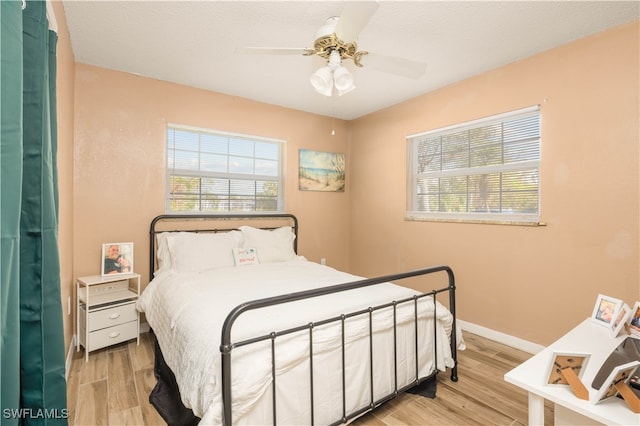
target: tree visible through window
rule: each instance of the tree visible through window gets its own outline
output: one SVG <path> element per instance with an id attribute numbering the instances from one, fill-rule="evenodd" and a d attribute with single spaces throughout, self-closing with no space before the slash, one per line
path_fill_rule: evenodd
<path id="1" fill-rule="evenodd" d="M 168 177 L 167 212 L 234 212 L 266 211 L 273 212 L 283 210 L 282 149 L 283 141 L 173 126 L 168 126 L 167 131 L 167 173 Z"/>
<path id="2" fill-rule="evenodd" d="M 407 214 L 408 218 L 505 221 L 522 222 L 537 222 L 539 217 L 540 115 L 538 107 L 530 109 L 509 113 L 408 137 L 410 198 Z"/>

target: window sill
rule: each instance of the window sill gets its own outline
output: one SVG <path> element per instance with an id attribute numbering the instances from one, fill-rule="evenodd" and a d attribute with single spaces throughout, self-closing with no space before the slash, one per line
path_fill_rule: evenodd
<path id="1" fill-rule="evenodd" d="M 517 219 L 507 220 L 506 218 L 500 219 L 465 218 L 430 217 L 407 213 L 404 218 L 405 221 L 428 222 L 453 223 L 478 224 L 495 225 L 540 227 L 547 226 L 547 224 L 538 220 Z"/>

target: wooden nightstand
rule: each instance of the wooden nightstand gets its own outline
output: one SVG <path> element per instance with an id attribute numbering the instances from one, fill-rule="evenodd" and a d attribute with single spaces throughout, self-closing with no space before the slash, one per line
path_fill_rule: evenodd
<path id="1" fill-rule="evenodd" d="M 134 273 L 103 276 L 99 275 L 80 277 L 76 281 L 77 352 L 82 345 L 85 350 L 85 361 L 88 360 L 89 352 L 136 338 L 139 345 L 139 329 L 140 325 L 139 314 L 136 308 L 136 302 L 140 294 L 140 274 Z"/>

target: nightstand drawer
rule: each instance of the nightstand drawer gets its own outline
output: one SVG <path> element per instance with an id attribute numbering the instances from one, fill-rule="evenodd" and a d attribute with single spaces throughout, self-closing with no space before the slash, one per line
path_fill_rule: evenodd
<path id="1" fill-rule="evenodd" d="M 136 320 L 131 322 L 91 332 L 89 334 L 88 350 L 91 351 L 133 339 L 138 337 L 138 325 Z"/>
<path id="2" fill-rule="evenodd" d="M 137 316 L 138 314 L 135 306 L 135 302 L 124 305 L 116 306 L 111 308 L 107 308 L 90 312 L 89 315 L 89 330 L 90 332 L 121 324 L 137 320 Z"/>

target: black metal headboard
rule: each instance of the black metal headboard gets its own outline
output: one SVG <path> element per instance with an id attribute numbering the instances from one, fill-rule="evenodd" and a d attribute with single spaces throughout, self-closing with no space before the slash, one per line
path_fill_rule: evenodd
<path id="1" fill-rule="evenodd" d="M 156 234 L 163 232 L 227 232 L 233 230 L 237 230 L 239 226 L 260 223 L 256 228 L 265 229 L 274 229 L 281 226 L 291 226 L 295 236 L 293 243 L 293 249 L 297 254 L 298 230 L 298 220 L 293 214 L 222 214 L 195 214 L 173 215 L 169 214 L 156 216 L 150 223 L 150 249 L 149 256 L 150 260 L 149 279 L 153 278 L 156 266 Z M 275 227 L 274 223 L 281 223 Z"/>

